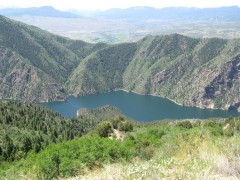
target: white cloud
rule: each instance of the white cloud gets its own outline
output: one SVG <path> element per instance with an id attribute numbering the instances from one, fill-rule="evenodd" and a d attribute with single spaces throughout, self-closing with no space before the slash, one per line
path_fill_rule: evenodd
<path id="1" fill-rule="evenodd" d="M 88 10 L 99 9 L 103 10 L 111 8 L 125 8 L 135 6 L 150 6 L 158 8 L 175 6 L 194 7 L 214 7 L 227 6 L 231 6 L 235 5 L 240 6 L 240 0 L 205 0 L 169 0 L 165 1 L 157 0 L 85 0 L 87 1 L 79 0 L 0 0 L 0 6 L 5 6 L 3 7 L 10 6 L 24 7 L 43 6 L 53 6 L 59 9 L 67 10 L 68 9 L 75 9 Z"/>

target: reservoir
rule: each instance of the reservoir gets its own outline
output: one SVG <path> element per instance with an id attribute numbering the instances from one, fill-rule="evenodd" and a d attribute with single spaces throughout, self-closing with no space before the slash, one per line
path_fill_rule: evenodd
<path id="1" fill-rule="evenodd" d="M 134 93 L 130 93 L 122 91 L 116 91 L 114 92 L 104 93 L 85 96 L 77 97 L 70 96 L 67 101 L 63 102 L 52 102 L 42 103 L 40 104 L 51 109 L 56 112 L 57 112 L 66 117 L 76 117 L 76 113 L 78 109 L 83 108 L 88 108 L 92 109 L 97 108 L 101 106 L 108 105 L 112 105 L 118 108 L 123 113 L 127 116 L 133 119 L 140 121 L 148 121 L 168 119 L 202 119 L 218 117 L 224 117 L 222 118 L 231 117 L 239 117 L 240 113 L 235 110 L 229 110 L 207 109 L 202 109 L 194 107 L 181 106 L 176 104 L 168 99 L 155 96 L 147 95 L 139 95 Z"/>

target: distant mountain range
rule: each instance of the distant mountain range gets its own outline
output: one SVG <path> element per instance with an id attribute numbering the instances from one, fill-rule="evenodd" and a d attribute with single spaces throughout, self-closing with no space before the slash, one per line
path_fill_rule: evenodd
<path id="1" fill-rule="evenodd" d="M 229 40 L 214 38 L 205 39 L 193 38 L 176 34 L 160 36 L 148 36 L 138 42 L 132 43 L 126 43 L 111 45 L 101 43 L 95 44 L 91 44 L 81 41 L 76 41 L 49 33 L 38 28 L 14 21 L 0 15 L 0 98 L 5 99 L 9 98 L 14 99 L 19 99 L 23 101 L 42 101 L 65 100 L 67 96 L 72 95 L 78 96 L 102 92 L 107 92 L 119 89 L 123 89 L 144 94 L 153 94 L 168 98 L 175 101 L 180 104 L 203 107 L 228 109 L 240 109 L 240 39 L 233 39 Z"/>
<path id="2" fill-rule="evenodd" d="M 46 7 L 30 8 L 18 8 L 0 9 L 0 14 L 1 14 L 15 20 L 39 27 L 43 29 L 56 34 L 74 39 L 78 39 L 93 43 L 103 42 L 111 44 L 126 42 L 135 42 L 143 38 L 148 35 L 171 34 L 176 33 L 197 38 L 210 38 L 214 37 L 231 39 L 234 38 L 240 38 L 240 8 L 236 6 L 216 8 L 206 8 L 204 9 L 196 8 L 174 7 L 158 9 L 150 7 L 134 7 L 126 9 L 111 9 L 104 11 L 83 11 L 73 10 L 66 12 L 54 9 L 53 7 L 45 6 Z"/>
<path id="3" fill-rule="evenodd" d="M 150 7 L 134 7 L 126 9 L 112 9 L 105 11 L 96 13 L 94 16 L 96 17 L 100 17 L 110 19 L 116 19 L 135 20 L 156 19 L 166 20 L 167 19 L 184 19 L 195 20 L 193 19 L 202 20 L 210 19 L 231 20 L 240 20 L 240 8 L 236 6 L 231 6 L 231 7 L 209 8 L 202 8 L 204 9 L 197 8 L 175 7 L 166 8 L 158 9 Z"/>
<path id="4" fill-rule="evenodd" d="M 51 17 L 68 18 L 79 18 L 80 16 L 76 14 L 69 12 L 64 12 L 56 9 L 50 6 L 42 6 L 44 7 L 40 7 L 22 8 L 9 8 L 0 10 L 0 14 L 6 16 L 10 17 L 11 16 L 36 16 Z"/>
<path id="5" fill-rule="evenodd" d="M 0 10 L 0 14 L 6 16 L 26 16 L 24 15 L 33 16 L 55 17 L 74 18 L 78 18 L 87 14 L 92 17 L 99 18 L 112 19 L 135 20 L 158 19 L 164 20 L 175 19 L 184 19 L 195 20 L 193 19 L 202 20 L 209 20 L 213 19 L 226 20 L 236 20 L 240 21 L 240 8 L 237 6 L 224 7 L 216 8 L 196 8 L 176 7 L 172 7 L 159 9 L 150 7 L 133 7 L 125 9 L 111 9 L 104 11 L 99 11 L 88 13 L 74 10 L 71 12 L 65 12 L 57 10 L 50 6 L 45 6 L 41 7 L 21 8 L 12 8 L 4 9 Z"/>

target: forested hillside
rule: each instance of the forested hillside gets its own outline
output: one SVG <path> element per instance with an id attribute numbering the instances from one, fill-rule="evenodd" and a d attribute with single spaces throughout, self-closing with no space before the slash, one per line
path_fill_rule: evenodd
<path id="1" fill-rule="evenodd" d="M 126 43 L 108 47 L 98 51 L 85 58 L 73 72 L 66 83 L 67 87 L 72 94 L 77 95 L 84 95 L 92 93 L 114 91 L 112 90 L 123 88 L 123 74 L 126 69 L 131 61 L 133 57 L 137 47 L 135 43 Z"/>
<path id="2" fill-rule="evenodd" d="M 239 69 L 240 57 L 240 40 L 207 39 L 195 39 L 175 34 L 167 36 L 149 36 L 136 43 L 117 45 L 113 47 L 103 49 L 84 59 L 71 75 L 67 83 L 67 86 L 70 92 L 75 95 L 83 95 L 91 93 L 110 91 L 116 89 L 123 89 L 144 94 L 151 94 L 163 96 L 185 105 L 214 108 L 222 108 L 226 109 L 233 108 L 239 108 L 240 96 L 240 73 Z M 115 49 L 123 55 L 115 54 Z M 112 52 L 109 56 L 109 48 Z"/>
<path id="3" fill-rule="evenodd" d="M 97 49 L 101 49 L 104 44 L 88 44 L 81 41 L 74 41 L 51 34 L 38 28 L 13 21 L 2 16 L 0 16 L 0 41 L 1 55 L 0 57 L 3 62 L 1 65 L 1 89 L 0 98 L 7 98 L 20 99 L 24 101 L 35 101 L 58 100 L 62 100 L 66 99 L 67 91 L 64 86 L 64 84 L 71 72 L 79 63 L 82 59 Z"/>
<path id="4" fill-rule="evenodd" d="M 25 157 L 30 150 L 31 150 L 37 153 L 43 149 L 48 145 L 54 143 L 58 143 L 80 137 L 88 132 L 93 128 L 103 121 L 116 116 L 122 114 L 119 110 L 113 107 L 109 106 L 104 107 L 93 110 L 84 110 L 81 115 L 76 118 L 71 118 L 67 119 L 58 114 L 53 112 L 48 109 L 32 103 L 30 104 L 24 104 L 11 101 L 7 100 L 0 101 L 0 160 L 11 161 L 18 160 Z"/>
<path id="5" fill-rule="evenodd" d="M 120 112 L 116 108 L 109 106 L 104 107 L 93 110 L 80 110 L 78 119 L 74 118 L 66 119 L 58 114 L 40 106 L 32 104 L 23 104 L 5 100 L 0 102 L 0 179 L 65 179 L 69 178 L 84 179 L 104 179 L 114 177 L 114 178 L 151 179 L 159 178 L 174 179 L 184 179 L 189 176 L 192 179 L 215 179 L 220 177 L 239 179 L 239 154 L 240 146 L 239 142 L 240 138 L 240 118 L 200 120 L 168 121 L 157 121 L 149 123 L 139 123 L 129 120 L 125 117 L 119 116 Z"/>
<path id="6" fill-rule="evenodd" d="M 240 95 L 239 96 L 240 88 L 240 75 L 239 66 L 240 60 L 239 56 L 240 52 L 240 39 L 236 40 L 210 39 L 194 39 L 175 34 L 170 36 L 150 37 L 146 38 L 138 43 L 139 45 L 138 51 L 123 75 L 124 83 L 124 88 L 129 90 L 136 91 L 141 93 L 154 94 L 169 98 L 181 104 L 213 108 L 224 108 L 226 109 L 232 106 L 237 108 L 239 107 Z"/>
<path id="7" fill-rule="evenodd" d="M 99 44 L 91 44 L 80 41 L 75 41 L 48 33 L 38 28 L 14 21 L 1 16 L 0 19 L 0 58 L 1 62 L 0 69 L 0 96 L 2 99 L 7 98 L 18 99 L 24 101 L 42 101 L 65 100 L 67 96 L 72 94 L 77 96 L 101 92 L 106 92 L 118 89 L 123 89 L 144 94 L 151 94 L 163 96 L 185 105 L 214 108 L 232 109 L 236 109 L 240 110 L 240 69 L 240 39 L 235 39 L 229 40 L 213 38 L 209 39 L 196 39 L 176 34 L 161 36 L 148 36 L 141 40 L 135 43 L 126 43 L 113 45 Z"/>

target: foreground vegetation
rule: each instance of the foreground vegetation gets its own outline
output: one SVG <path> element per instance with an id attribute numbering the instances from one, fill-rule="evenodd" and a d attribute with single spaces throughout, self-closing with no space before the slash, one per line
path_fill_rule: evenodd
<path id="1" fill-rule="evenodd" d="M 36 105 L 31 105 L 15 103 L 8 101 L 2 101 L 0 109 L 1 114 L 0 145 L 0 177 L 4 179 L 44 179 L 63 178 L 108 179 L 112 178 L 123 179 L 151 179 L 158 178 L 175 179 L 179 178 L 190 179 L 240 178 L 240 166 L 239 162 L 240 148 L 240 118 L 201 120 L 159 121 L 148 123 L 138 123 L 127 119 L 121 116 L 110 117 L 105 121 L 97 121 L 96 112 L 101 117 L 106 117 L 107 107 L 93 111 L 84 110 L 78 119 L 66 119 L 57 114 Z M 88 127 L 84 132 L 81 125 Z M 96 116 L 96 121 L 92 118 Z M 112 110 L 117 111 L 113 108 L 109 109 Z M 84 123 L 88 121 L 93 123 Z M 104 112 L 103 116 L 100 113 Z"/>
<path id="2" fill-rule="evenodd" d="M 58 143 L 80 137 L 88 132 L 102 121 L 107 119 L 113 116 L 113 114 L 121 114 L 117 109 L 110 106 L 99 108 L 94 111 L 88 113 L 87 110 L 82 112 L 78 118 L 71 118 L 67 119 L 58 114 L 53 112 L 46 108 L 39 106 L 35 104 L 24 104 L 6 100 L 0 102 L 0 160 L 11 162 L 9 161 L 13 161 L 20 160 L 26 157 L 29 151 L 34 151 L 32 152 L 37 153 L 48 146 L 49 144 Z M 97 112 L 98 116 L 95 116 Z"/>

